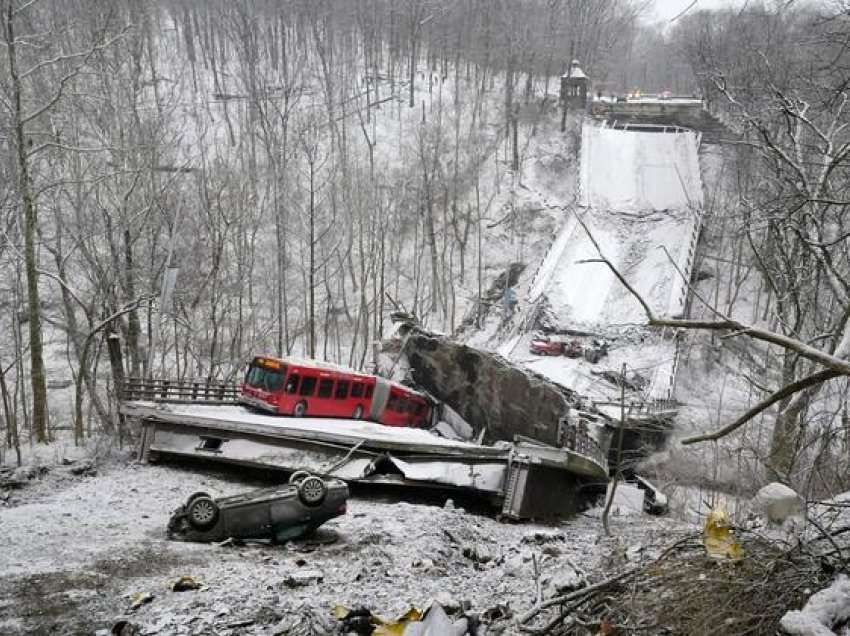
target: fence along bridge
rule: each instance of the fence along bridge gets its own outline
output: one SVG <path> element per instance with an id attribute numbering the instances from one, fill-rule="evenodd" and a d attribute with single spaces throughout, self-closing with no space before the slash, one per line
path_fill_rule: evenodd
<path id="1" fill-rule="evenodd" d="M 238 404 L 239 390 L 237 383 L 208 380 L 156 380 L 129 378 L 124 383 L 120 412 L 139 426 L 139 460 L 153 463 L 161 458 L 189 458 L 290 472 L 303 469 L 353 482 L 387 484 L 466 492 L 484 497 L 500 507 L 505 516 L 517 518 L 570 514 L 576 510 L 578 483 L 607 481 L 608 469 L 605 453 L 585 431 L 575 430 L 566 435 L 567 448 L 558 448 L 518 437 L 512 444 L 494 447 L 443 438 L 422 429 L 391 427 L 364 420 L 284 417 L 255 413 Z"/>

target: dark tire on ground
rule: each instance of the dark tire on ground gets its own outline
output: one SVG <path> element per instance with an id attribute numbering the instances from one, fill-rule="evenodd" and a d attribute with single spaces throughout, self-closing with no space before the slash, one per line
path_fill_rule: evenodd
<path id="1" fill-rule="evenodd" d="M 327 494 L 327 486 L 321 478 L 311 475 L 302 480 L 298 485 L 298 494 L 301 501 L 308 506 L 318 506 L 323 502 Z"/>
<path id="2" fill-rule="evenodd" d="M 297 485 L 301 483 L 306 477 L 310 476 L 310 472 L 302 470 L 297 470 L 290 475 L 288 482 L 291 485 Z"/>
<path id="3" fill-rule="evenodd" d="M 362 406 L 358 404 L 355 408 L 353 413 L 352 416 L 354 419 L 361 419 L 363 415 L 364 410 Z"/>
<path id="4" fill-rule="evenodd" d="M 293 415 L 296 417 L 302 417 L 306 415 L 307 407 L 306 402 L 302 400 L 298 402 L 295 406 L 293 410 Z"/>
<path id="5" fill-rule="evenodd" d="M 217 505 L 211 498 L 202 496 L 194 499 L 187 506 L 187 518 L 191 526 L 198 530 L 206 530 L 215 525 L 219 515 L 219 510 Z"/>

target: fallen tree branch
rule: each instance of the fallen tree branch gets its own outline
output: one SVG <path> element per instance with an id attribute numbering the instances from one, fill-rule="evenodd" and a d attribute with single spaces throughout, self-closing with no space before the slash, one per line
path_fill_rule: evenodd
<path id="1" fill-rule="evenodd" d="M 598 583 L 586 587 L 548 600 L 544 602 L 537 604 L 517 619 L 517 625 L 520 630 L 527 633 L 544 634 L 549 632 L 565 619 L 567 614 L 580 605 L 590 596 L 599 591 L 603 590 L 620 581 L 636 574 L 649 567 L 656 565 L 686 543 L 694 539 L 698 535 L 690 534 L 679 539 L 665 548 L 659 556 L 651 562 L 630 568 Z M 546 608 L 558 605 L 562 605 L 571 604 L 559 612 L 559 616 L 541 628 L 532 628 L 524 625 Z"/>
<path id="2" fill-rule="evenodd" d="M 586 224 L 576 215 L 577 220 L 598 252 L 600 258 L 577 261 L 581 263 L 595 262 L 604 263 L 618 280 L 641 305 L 647 318 L 648 326 L 681 329 L 720 331 L 729 331 L 728 337 L 745 335 L 753 339 L 771 343 L 793 352 L 827 368 L 824 370 L 787 385 L 750 410 L 731 424 L 713 433 L 689 438 L 682 443 L 690 444 L 711 440 L 716 440 L 734 431 L 776 402 L 811 387 L 840 376 L 850 376 L 850 362 L 846 359 L 811 346 L 801 341 L 779 333 L 744 324 L 721 313 L 709 305 L 710 310 L 718 316 L 719 320 L 694 320 L 657 317 L 648 304 L 604 254 Z M 837 350 L 844 353 L 843 341 L 850 343 L 850 326 L 848 324 L 842 343 Z M 677 271 L 682 275 L 681 271 L 676 266 Z"/>
<path id="3" fill-rule="evenodd" d="M 686 438 L 681 441 L 684 446 L 700 442 L 717 440 L 733 432 L 774 404 L 804 389 L 843 375 L 841 373 L 831 369 L 827 369 L 808 376 L 786 386 L 772 394 L 767 398 L 750 409 L 732 423 L 714 432 Z"/>

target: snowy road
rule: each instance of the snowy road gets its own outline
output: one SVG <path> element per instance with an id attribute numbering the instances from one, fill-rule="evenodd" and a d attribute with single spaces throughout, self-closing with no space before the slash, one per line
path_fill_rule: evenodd
<path id="1" fill-rule="evenodd" d="M 550 319 L 558 329 L 599 334 L 618 339 L 604 365 L 616 369 L 624 362 L 632 369 L 658 381 L 653 385 L 653 397 L 668 397 L 674 346 L 640 330 L 647 320 L 641 305 L 619 282 L 605 264 L 597 261 L 600 253 L 615 266 L 658 315 L 678 316 L 684 311 L 685 281 L 690 275 L 703 200 L 698 151 L 698 134 L 680 129 L 674 133 L 621 130 L 584 123 L 582 135 L 579 206 L 567 211 L 565 220 L 535 278 L 527 298 L 529 308 L 546 299 Z M 527 358 L 529 335 L 514 338 L 500 349 L 502 353 L 569 387 L 597 398 L 611 392 L 603 387 L 596 391 L 599 382 L 590 372 L 596 368 L 580 360 Z"/>
<path id="2" fill-rule="evenodd" d="M 645 318 L 639 304 L 621 287 L 605 264 L 581 262 L 598 258 L 598 253 L 586 231 L 574 216 L 579 215 L 607 258 L 612 261 L 657 313 L 671 313 L 671 301 L 677 300 L 678 280 L 677 266 L 686 270 L 684 260 L 702 202 L 702 190 L 697 152 L 696 133 L 654 133 L 617 130 L 584 124 L 582 141 L 581 186 L 582 207 L 569 214 L 532 287 L 529 300 L 533 302 L 542 294 L 546 295 L 558 323 L 566 328 L 603 331 L 608 327 L 643 323 Z"/>

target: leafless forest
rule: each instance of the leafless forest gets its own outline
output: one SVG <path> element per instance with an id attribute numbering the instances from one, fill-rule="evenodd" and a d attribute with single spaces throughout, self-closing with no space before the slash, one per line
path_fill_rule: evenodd
<path id="1" fill-rule="evenodd" d="M 789 474 L 804 449 L 824 466 L 849 443 L 846 397 L 850 347 L 850 227 L 847 218 L 849 8 L 845 1 L 748 4 L 745 8 L 688 12 L 669 24 L 651 24 L 647 4 L 636 0 L 300 1 L 125 2 L 0 0 L 0 222 L 0 326 L 0 387 L 5 445 L 12 450 L 24 439 L 47 442 L 54 427 L 72 426 L 76 439 L 117 429 L 113 386 L 123 374 L 233 378 L 248 357 L 258 351 L 323 358 L 363 368 L 395 309 L 413 313 L 432 328 L 453 334 L 465 320 L 474 326 L 487 308 L 481 297 L 511 261 L 522 261 L 528 229 L 510 206 L 493 209 L 494 191 L 522 187 L 526 148 L 537 135 L 559 135 L 558 78 L 576 58 L 592 79 L 594 93 L 614 96 L 634 89 L 700 96 L 737 136 L 726 148 L 725 191 L 713 198 L 704 263 L 714 276 L 692 304 L 696 328 L 729 328 L 747 358 L 755 405 L 779 405 L 770 456 L 757 458 L 777 474 Z M 62 343 L 75 388 L 72 422 L 54 421 L 45 375 L 46 344 Z M 117 335 L 125 349 L 125 365 L 109 353 L 109 337 Z M 494 233 L 507 238 L 509 249 L 491 249 Z"/>

